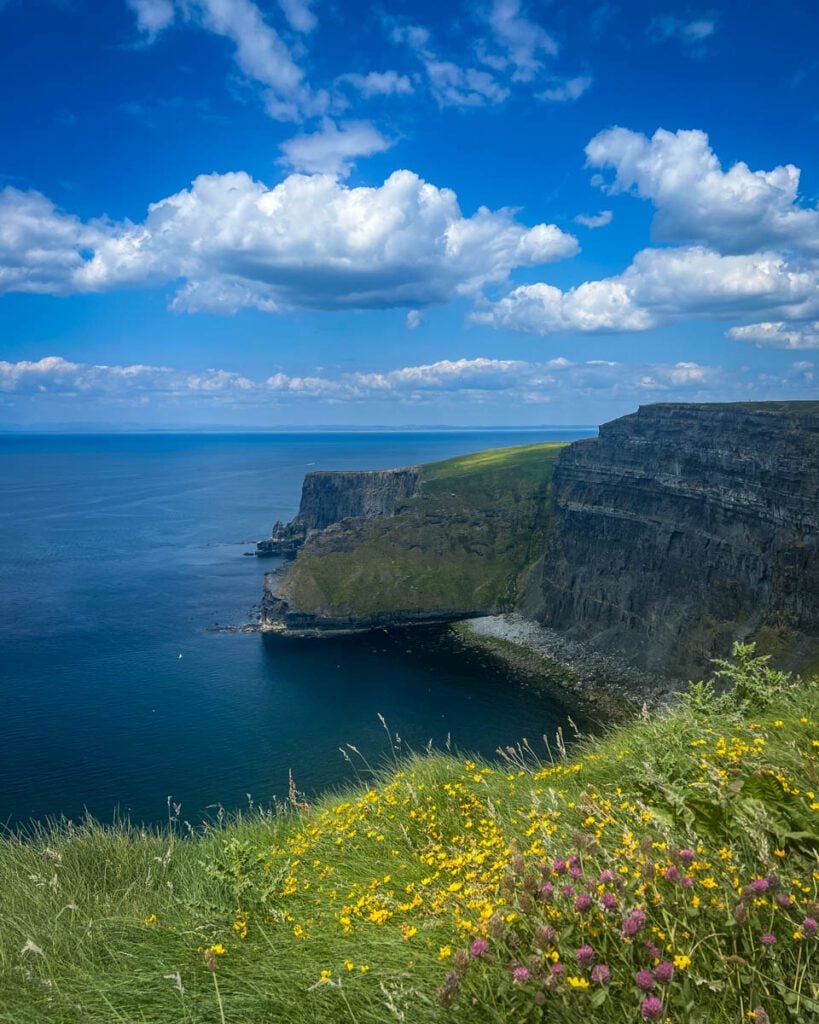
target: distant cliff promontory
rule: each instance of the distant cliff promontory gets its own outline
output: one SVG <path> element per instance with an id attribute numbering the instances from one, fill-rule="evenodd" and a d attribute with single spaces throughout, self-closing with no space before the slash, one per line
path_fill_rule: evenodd
<path id="1" fill-rule="evenodd" d="M 523 601 L 529 574 L 542 554 L 551 517 L 551 475 L 562 444 L 540 444 L 525 447 L 485 452 L 423 466 L 389 472 L 315 473 L 306 476 L 299 513 L 289 526 L 276 525 L 273 538 L 260 547 L 260 553 L 287 554 L 298 548 L 297 561 L 267 576 L 262 611 L 267 628 L 305 634 L 363 629 L 384 625 L 436 622 L 512 609 Z"/>
<path id="2" fill-rule="evenodd" d="M 446 620 L 514 610 L 637 668 L 679 676 L 698 672 L 709 657 L 726 653 L 734 639 L 753 639 L 796 669 L 819 659 L 819 402 L 651 405 L 603 426 L 597 439 L 488 452 L 436 464 L 386 472 L 314 473 L 306 476 L 299 514 L 290 525 L 278 524 L 258 553 L 298 554 L 295 562 L 267 576 L 262 618 L 265 628 L 307 634 Z"/>

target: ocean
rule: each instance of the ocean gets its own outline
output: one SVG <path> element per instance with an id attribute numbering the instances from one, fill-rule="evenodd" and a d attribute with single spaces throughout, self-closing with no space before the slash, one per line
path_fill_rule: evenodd
<path id="1" fill-rule="evenodd" d="M 587 431 L 530 432 L 0 435 L 0 821 L 13 826 L 49 816 L 124 818 L 153 824 L 166 818 L 168 797 L 182 805 L 181 817 L 191 822 L 286 795 L 290 769 L 300 790 L 308 794 L 344 784 L 355 770 L 339 751 L 351 743 L 371 765 L 381 764 L 390 747 L 379 713 L 407 747 L 443 746 L 491 755 L 497 746 L 553 732 L 570 711 L 554 694 L 531 687 L 481 654 L 465 653 L 441 630 L 382 632 L 347 639 L 299 641 L 212 629 L 249 622 L 261 595 L 263 574 L 277 563 L 245 556 L 277 519 L 288 520 L 297 510 L 303 474 L 315 469 L 374 469 L 431 461 L 486 448 L 589 436 Z"/>

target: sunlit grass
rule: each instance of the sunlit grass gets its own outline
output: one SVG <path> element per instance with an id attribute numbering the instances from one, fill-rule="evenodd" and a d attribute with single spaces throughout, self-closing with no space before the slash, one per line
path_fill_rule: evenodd
<path id="1" fill-rule="evenodd" d="M 602 739 L 583 739 L 567 757 L 561 744 L 532 737 L 494 763 L 437 753 L 403 758 L 390 743 L 390 763 L 374 772 L 351 747 L 345 753 L 361 767 L 362 783 L 298 811 L 249 813 L 190 833 L 171 805 L 169 826 L 159 831 L 63 824 L 0 840 L 0 1020 L 22 1024 L 41 1022 L 384 1022 L 551 1020 L 570 1023 L 639 1021 L 647 998 L 662 1001 L 661 1020 L 718 1024 L 754 1020 L 808 1020 L 819 1008 L 816 942 L 809 923 L 817 911 L 819 683 L 786 689 L 761 708 L 751 687 L 745 713 L 703 690 L 690 705 L 618 728 Z M 635 980 L 637 970 L 657 971 L 670 962 L 674 978 L 642 991 Z M 625 923 L 637 910 L 646 917 L 632 937 Z M 606 984 L 593 982 L 592 968 L 605 964 Z M 589 945 L 594 961 L 578 960 L 578 949 Z"/>

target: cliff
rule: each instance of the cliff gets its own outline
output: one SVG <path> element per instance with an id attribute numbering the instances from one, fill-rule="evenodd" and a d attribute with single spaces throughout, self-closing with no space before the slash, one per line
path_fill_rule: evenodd
<path id="1" fill-rule="evenodd" d="M 599 439 L 576 442 L 563 452 L 554 476 L 554 527 L 540 570 L 534 575 L 524 608 L 530 616 L 602 651 L 624 656 L 637 667 L 683 676 L 700 673 L 709 658 L 727 653 L 733 640 L 750 638 L 794 668 L 813 662 L 819 653 L 819 402 L 708 405 L 652 405 L 601 427 Z"/>
<path id="2" fill-rule="evenodd" d="M 601 426 L 598 439 L 493 452 L 385 474 L 310 474 L 298 518 L 279 533 L 302 550 L 290 569 L 267 576 L 262 618 L 267 627 L 307 633 L 445 620 L 515 610 L 617 664 L 652 674 L 683 677 L 701 674 L 712 657 L 727 654 L 734 639 L 753 639 L 788 669 L 819 666 L 819 403 L 657 404 Z"/>
<path id="3" fill-rule="evenodd" d="M 395 515 L 409 497 L 415 493 L 419 474 L 415 468 L 380 471 L 342 472 L 312 472 L 305 476 L 298 515 L 288 524 L 278 522 L 274 525 L 271 537 L 258 543 L 256 553 L 260 556 L 282 555 L 293 556 L 302 545 L 311 531 L 322 530 L 333 524 L 352 517 L 375 518 Z"/>
<path id="4" fill-rule="evenodd" d="M 299 549 L 295 562 L 267 576 L 261 614 L 265 628 L 300 633 L 347 631 L 391 624 L 428 623 L 500 611 L 516 606 L 523 597 L 525 577 L 544 549 L 551 505 L 549 481 L 562 444 L 541 444 L 487 452 L 391 473 L 318 473 L 307 476 L 300 511 L 292 525 L 279 528 L 271 543 Z"/>

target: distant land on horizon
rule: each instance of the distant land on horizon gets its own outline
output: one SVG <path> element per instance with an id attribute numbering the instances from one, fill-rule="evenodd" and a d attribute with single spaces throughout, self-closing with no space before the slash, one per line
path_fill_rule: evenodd
<path id="1" fill-rule="evenodd" d="M 241 425 L 145 426 L 134 424 L 44 424 L 40 425 L 3 425 L 0 429 L 0 435 L 45 434 L 196 434 L 200 433 L 219 434 L 244 434 L 248 435 L 274 433 L 292 434 L 327 433 L 431 433 L 441 432 L 462 433 L 532 433 L 587 430 L 598 430 L 598 424 L 547 424 L 531 426 L 500 425 L 464 426 L 445 424 L 428 425 L 413 424 L 397 425 L 375 424 L 358 426 L 337 424 L 324 424 L 294 426 L 278 425 L 249 427 Z"/>

